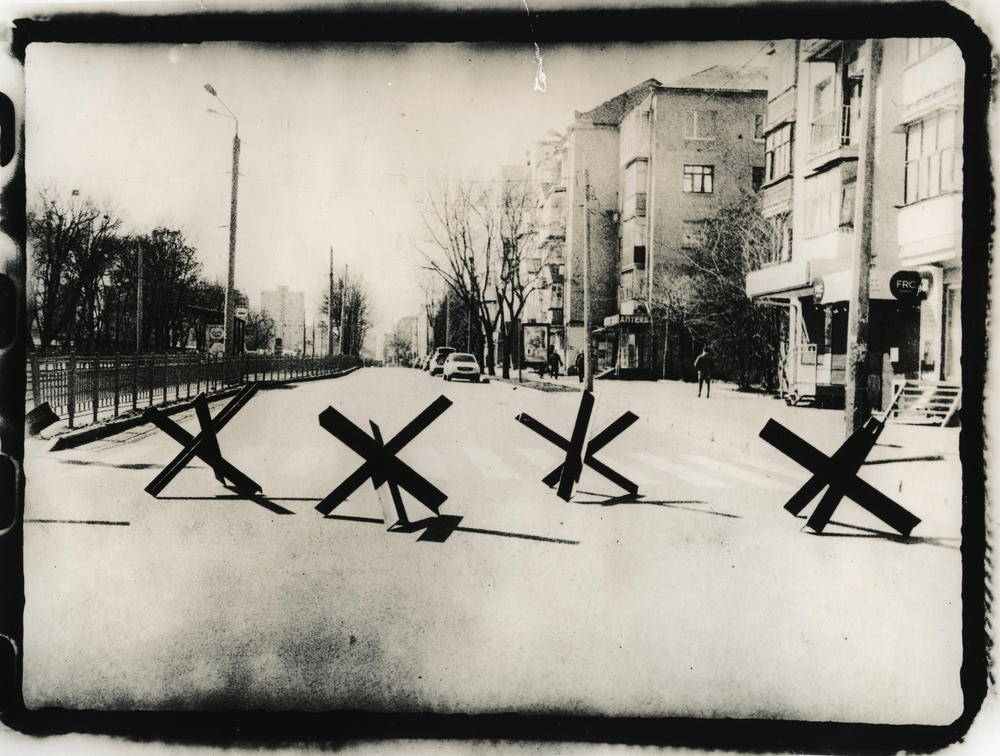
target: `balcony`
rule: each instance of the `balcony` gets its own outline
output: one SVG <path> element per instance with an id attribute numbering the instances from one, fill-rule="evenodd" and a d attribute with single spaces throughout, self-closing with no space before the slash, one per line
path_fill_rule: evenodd
<path id="1" fill-rule="evenodd" d="M 897 216 L 900 264 L 909 266 L 930 264 L 960 258 L 961 252 L 961 231 L 962 193 L 948 193 L 916 202 L 900 209 Z"/>
<path id="2" fill-rule="evenodd" d="M 761 206 L 762 214 L 766 217 L 772 217 L 792 210 L 792 177 L 790 173 L 775 182 L 764 187 L 761 194 Z"/>
<path id="3" fill-rule="evenodd" d="M 791 87 L 775 97 L 768 102 L 766 117 L 766 124 L 765 129 L 769 131 L 778 126 L 784 123 L 794 121 L 796 112 L 796 87 Z"/>
<path id="4" fill-rule="evenodd" d="M 810 126 L 810 139 L 807 166 L 810 171 L 818 171 L 828 164 L 845 160 L 858 159 L 858 145 L 852 137 L 853 115 L 849 104 L 823 114 L 813 120 Z"/>

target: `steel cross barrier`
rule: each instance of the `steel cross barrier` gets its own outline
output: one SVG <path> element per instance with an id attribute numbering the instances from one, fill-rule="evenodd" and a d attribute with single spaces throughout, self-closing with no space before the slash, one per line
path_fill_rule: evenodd
<path id="1" fill-rule="evenodd" d="M 384 444 L 377 425 L 371 422 L 374 438 L 339 412 L 330 406 L 319 415 L 319 424 L 347 446 L 365 459 L 364 463 L 315 506 L 325 517 L 370 479 L 377 492 L 383 483 L 388 485 L 400 520 L 396 525 L 408 525 L 399 490 L 404 489 L 435 514 L 439 516 L 439 507 L 448 497 L 396 456 L 400 451 L 445 411 L 453 403 L 442 394 L 407 425 L 395 436 Z"/>
<path id="2" fill-rule="evenodd" d="M 145 491 L 156 497 L 176 475 L 195 457 L 200 458 L 213 469 L 217 479 L 225 485 L 227 478 L 238 492 L 249 498 L 262 490 L 260 485 L 236 468 L 222 457 L 217 438 L 218 433 L 249 401 L 259 388 L 259 383 L 249 383 L 242 388 L 213 419 L 210 413 L 206 393 L 200 393 L 193 401 L 200 428 L 198 435 L 193 436 L 156 408 L 151 406 L 144 413 L 145 417 L 183 446 L 183 450 L 145 487 Z"/>
<path id="3" fill-rule="evenodd" d="M 558 483 L 557 495 L 568 502 L 572 496 L 574 483 L 578 482 L 584 466 L 589 467 L 633 495 L 638 494 L 638 485 L 595 458 L 594 455 L 640 418 L 628 410 L 591 439 L 584 450 L 584 442 L 595 402 L 592 392 L 584 391 L 571 438 L 567 440 L 526 413 L 519 414 L 515 419 L 567 453 L 564 462 L 543 478 L 543 482 L 551 488 Z"/>
<path id="4" fill-rule="evenodd" d="M 829 457 L 771 418 L 759 434 L 762 439 L 814 474 L 789 500 L 784 508 L 796 516 L 828 485 L 827 490 L 805 525 L 820 534 L 830 520 L 843 497 L 847 496 L 876 517 L 904 536 L 908 536 L 920 520 L 913 514 L 857 476 L 857 474 L 885 426 L 885 421 L 871 417 Z"/>

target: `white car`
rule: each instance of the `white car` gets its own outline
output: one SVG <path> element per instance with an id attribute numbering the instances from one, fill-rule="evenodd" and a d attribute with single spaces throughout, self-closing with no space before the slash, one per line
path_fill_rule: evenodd
<path id="1" fill-rule="evenodd" d="M 465 379 L 476 382 L 480 382 L 481 369 L 476 359 L 472 354 L 456 352 L 448 355 L 444 362 L 443 369 L 443 378 L 447 381 L 457 378 Z"/>

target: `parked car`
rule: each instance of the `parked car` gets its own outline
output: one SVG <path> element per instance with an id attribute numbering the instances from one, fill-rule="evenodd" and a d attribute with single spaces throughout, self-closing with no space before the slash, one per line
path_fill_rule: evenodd
<path id="1" fill-rule="evenodd" d="M 447 356 L 443 365 L 443 376 L 444 380 L 449 381 L 458 378 L 464 379 L 476 382 L 480 382 L 481 369 L 476 359 L 472 354 L 455 352 Z"/>
<path id="2" fill-rule="evenodd" d="M 447 356 L 455 352 L 455 349 L 451 347 L 438 347 L 432 355 L 429 364 L 430 366 L 429 371 L 432 376 L 442 374 L 443 370 L 443 366 Z"/>

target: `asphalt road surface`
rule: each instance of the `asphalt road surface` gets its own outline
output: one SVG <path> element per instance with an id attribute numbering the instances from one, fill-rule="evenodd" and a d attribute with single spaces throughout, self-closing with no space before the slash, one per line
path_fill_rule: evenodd
<path id="1" fill-rule="evenodd" d="M 446 383 L 416 370 L 381 368 L 259 393 L 218 436 L 224 457 L 264 486 L 256 502 L 223 487 L 204 463 L 196 459 L 154 499 L 142 489 L 181 448 L 153 425 L 61 453 L 31 439 L 26 458 L 25 565 L 26 585 L 24 695 L 28 706 L 165 709 L 219 707 L 466 712 L 508 711 L 651 716 L 683 715 L 944 724 L 960 715 L 961 621 L 959 511 L 930 499 L 921 507 L 922 537 L 905 542 L 884 536 L 885 526 L 846 500 L 824 537 L 812 534 L 781 505 L 809 475 L 761 444 L 744 453 L 671 433 L 654 407 L 632 406 L 640 419 L 597 456 L 640 485 L 637 500 L 588 469 L 570 502 L 561 501 L 540 479 L 562 461 L 558 449 L 513 419 L 524 411 L 568 438 L 581 394 L 547 393 L 495 381 L 487 385 Z M 375 419 L 387 440 L 442 393 L 455 403 L 398 455 L 448 496 L 440 513 L 462 518 L 454 529 L 389 532 L 392 502 L 367 483 L 325 519 L 314 507 L 363 461 L 318 424 L 318 414 L 331 405 L 366 431 Z M 601 429 L 622 412 L 623 396 L 599 388 L 593 428 Z M 431 514 L 403 492 L 408 517 L 418 520 Z M 198 426 L 191 411 L 175 419 L 194 434 Z"/>

